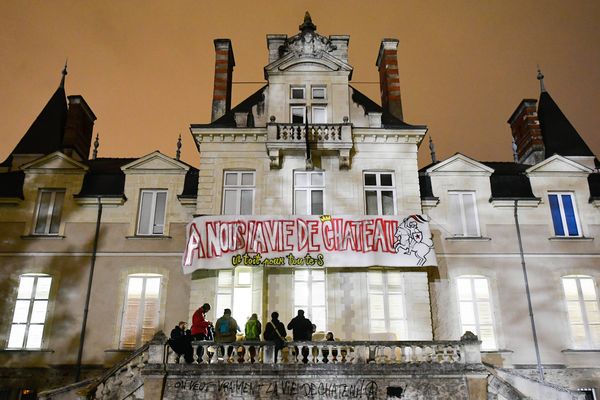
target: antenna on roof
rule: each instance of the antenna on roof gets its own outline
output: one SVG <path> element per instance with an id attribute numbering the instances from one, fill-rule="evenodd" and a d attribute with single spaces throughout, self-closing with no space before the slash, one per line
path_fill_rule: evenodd
<path id="1" fill-rule="evenodd" d="M 519 159 L 517 149 L 517 145 L 513 136 L 512 141 L 512 147 L 514 162 L 517 163 Z"/>
<path id="2" fill-rule="evenodd" d="M 431 134 L 429 137 L 429 146 L 432 163 L 437 163 L 436 153 L 435 150 L 435 146 L 432 140 Z"/>
<path id="3" fill-rule="evenodd" d="M 99 143 L 99 133 L 97 133 L 95 140 L 93 144 L 93 148 L 92 159 L 97 159 Z"/>
<path id="4" fill-rule="evenodd" d="M 542 93 L 546 91 L 544 83 L 544 76 L 540 69 L 539 64 L 537 66 L 537 78 L 540 82 L 540 90 Z"/>
<path id="5" fill-rule="evenodd" d="M 64 89 L 65 80 L 67 73 L 68 75 L 67 67 L 68 57 L 65 62 L 64 68 L 63 68 L 62 72 L 62 76 L 59 87 Z"/>
<path id="6" fill-rule="evenodd" d="M 177 160 L 180 160 L 180 156 L 182 144 L 181 134 L 180 133 L 178 138 L 177 145 L 176 155 L 175 159 Z"/>

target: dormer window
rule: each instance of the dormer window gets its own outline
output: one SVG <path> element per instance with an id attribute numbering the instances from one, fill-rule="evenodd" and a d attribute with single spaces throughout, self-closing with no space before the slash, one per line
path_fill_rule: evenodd
<path id="1" fill-rule="evenodd" d="M 305 88 L 303 87 L 291 87 L 290 94 L 290 98 L 300 100 L 305 99 Z"/>
<path id="2" fill-rule="evenodd" d="M 312 87 L 312 99 L 317 100 L 325 100 L 326 98 L 326 88 L 324 87 Z"/>

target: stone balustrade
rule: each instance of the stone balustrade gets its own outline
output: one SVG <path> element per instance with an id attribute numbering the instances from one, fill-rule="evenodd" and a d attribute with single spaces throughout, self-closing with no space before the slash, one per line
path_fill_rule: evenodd
<path id="1" fill-rule="evenodd" d="M 342 124 L 312 124 L 308 126 L 308 140 L 311 142 L 329 142 L 342 141 Z M 276 138 L 278 141 L 297 142 L 305 143 L 306 139 L 307 126 L 303 124 L 276 124 Z"/>
<path id="2" fill-rule="evenodd" d="M 476 341 L 439 341 L 435 342 L 423 341 L 383 341 L 287 342 L 283 349 L 276 352 L 273 342 L 236 342 L 227 344 L 204 341 L 192 342 L 194 358 L 192 364 L 305 364 L 309 365 L 314 364 L 411 364 L 424 363 L 443 364 L 447 363 L 470 364 L 476 364 L 481 362 L 480 353 L 480 343 Z M 185 363 L 182 355 L 177 355 L 168 345 L 165 353 L 159 348 L 149 350 L 156 355 L 165 354 L 167 364 L 180 364 Z M 161 346 L 159 343 L 150 346 Z M 161 362 L 158 358 L 153 362 Z"/>

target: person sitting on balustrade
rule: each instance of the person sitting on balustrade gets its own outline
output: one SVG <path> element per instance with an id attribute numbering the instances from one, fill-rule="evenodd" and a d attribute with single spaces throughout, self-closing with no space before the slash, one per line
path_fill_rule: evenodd
<path id="1" fill-rule="evenodd" d="M 170 334 L 170 338 L 168 342 L 169 345 L 178 356 L 178 360 L 182 354 L 187 364 L 193 362 L 193 349 L 191 343 L 191 334 L 190 330 L 186 330 L 187 323 L 184 321 L 180 321 L 176 327 L 172 330 Z"/>
<path id="2" fill-rule="evenodd" d="M 239 327 L 235 319 L 231 315 L 231 310 L 227 308 L 224 311 L 224 315 L 218 319 L 215 325 L 215 342 L 224 343 L 232 343 L 236 341 L 236 336 L 238 331 L 240 331 Z M 233 346 L 228 346 L 227 356 L 230 357 L 233 350 Z M 223 354 L 223 346 L 220 346 L 221 354 Z"/>
<path id="3" fill-rule="evenodd" d="M 284 348 L 286 342 L 286 338 L 287 334 L 284 324 L 279 320 L 279 313 L 275 311 L 271 315 L 271 320 L 266 326 L 264 333 L 264 340 L 269 341 L 275 342 L 274 359 L 276 362 L 279 351 Z"/>

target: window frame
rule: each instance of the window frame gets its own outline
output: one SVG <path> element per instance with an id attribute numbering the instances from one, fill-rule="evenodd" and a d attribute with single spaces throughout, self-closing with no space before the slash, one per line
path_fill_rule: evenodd
<path id="1" fill-rule="evenodd" d="M 305 311 L 305 316 L 310 319 L 312 323 L 316 325 L 318 331 L 327 331 L 328 321 L 327 316 L 328 312 L 327 299 L 327 274 L 325 268 L 298 268 L 293 271 L 292 277 L 293 281 L 293 316 L 297 315 L 297 311 L 301 309 Z M 295 294 L 297 282 L 305 282 L 308 290 L 307 298 L 308 302 L 307 304 L 298 304 Z M 313 294 L 314 289 L 312 285 L 316 282 L 323 282 L 323 305 L 314 305 L 313 301 L 315 297 Z M 314 309 L 322 309 L 324 318 L 324 326 L 319 326 L 314 318 Z M 308 276 L 307 280 L 303 280 L 297 279 L 297 273 L 300 271 L 306 271 Z M 323 275 L 323 279 L 314 279 L 313 274 L 314 271 L 320 271 Z"/>
<path id="2" fill-rule="evenodd" d="M 14 303 L 11 322 L 6 343 L 6 350 L 40 350 L 45 348 L 45 344 L 44 333 L 48 320 L 49 311 L 51 306 L 53 276 L 43 273 L 27 273 L 19 275 L 19 284 L 16 295 L 14 298 Z M 39 347 L 33 346 L 29 347 L 28 344 L 30 329 L 32 325 L 41 326 L 41 335 Z M 28 301 L 27 317 L 25 322 L 14 322 L 17 310 L 17 303 L 20 301 Z M 21 346 L 10 346 L 11 338 L 14 326 L 22 326 L 25 326 Z M 36 301 L 46 303 L 44 314 L 43 322 L 32 322 L 33 313 Z M 48 278 L 50 281 L 48 288 L 47 298 L 36 298 L 39 280 L 39 278 Z M 22 280 L 25 277 L 34 278 L 29 297 L 19 297 L 19 292 L 21 288 Z"/>
<path id="3" fill-rule="evenodd" d="M 561 285 L 568 327 L 570 342 L 574 349 L 600 349 L 600 339 L 596 344 L 590 329 L 592 325 L 597 326 L 600 331 L 600 322 L 589 322 L 589 312 L 587 307 L 587 303 L 595 303 L 597 308 L 600 309 L 600 298 L 598 294 L 598 287 L 593 276 L 589 275 L 584 275 L 577 274 L 561 276 Z M 584 296 L 581 284 L 581 280 L 587 280 L 591 281 L 592 287 L 595 293 L 595 300 L 586 300 Z M 565 280 L 575 280 L 577 291 L 577 300 L 568 300 L 565 285 Z M 582 323 L 575 323 L 571 321 L 571 315 L 569 311 L 569 303 L 577 303 L 579 312 L 582 319 Z M 574 325 L 583 326 L 585 337 L 585 343 L 576 343 L 572 330 Z"/>
<path id="4" fill-rule="evenodd" d="M 476 191 L 472 190 L 448 190 L 448 199 L 449 203 L 451 202 L 450 197 L 457 194 L 459 202 L 458 206 L 461 213 L 461 227 L 462 232 L 460 233 L 454 232 L 456 227 L 451 225 L 451 232 L 454 237 L 482 237 L 481 230 L 479 219 Z M 475 218 L 476 234 L 469 234 L 467 225 L 467 212 L 463 197 L 466 195 L 471 195 L 473 202 L 473 213 Z"/>
<path id="5" fill-rule="evenodd" d="M 328 124 L 328 120 L 327 105 L 322 104 L 324 105 L 313 105 L 309 108 L 311 108 L 311 123 L 314 124 Z M 324 121 L 322 122 L 316 122 L 315 119 L 315 110 L 322 110 L 324 114 Z"/>
<path id="6" fill-rule="evenodd" d="M 327 87 L 325 86 L 311 86 L 311 99 L 314 100 L 324 101 L 327 100 Z M 323 90 L 323 97 L 315 97 L 315 90 Z"/>
<path id="7" fill-rule="evenodd" d="M 62 215 L 64 208 L 64 201 L 66 197 L 66 189 L 56 188 L 43 188 L 38 190 L 38 196 L 36 204 L 36 209 L 34 215 L 32 234 L 38 236 L 59 236 L 62 230 Z M 40 209 L 42 205 L 42 196 L 46 193 L 50 193 L 51 196 L 46 216 L 44 222 L 44 232 L 37 232 L 40 221 Z M 63 195 L 60 209 L 58 215 L 58 228 L 56 232 L 50 232 L 54 210 L 56 206 L 56 195 L 59 193 Z"/>
<path id="8" fill-rule="evenodd" d="M 402 271 L 382 270 L 369 270 L 367 273 L 367 285 L 369 321 L 369 335 L 381 333 L 391 333 L 395 334 L 398 340 L 405 340 L 408 336 L 408 316 L 406 306 L 406 291 L 404 275 Z M 402 299 L 402 312 L 403 318 L 391 318 L 390 308 L 391 309 L 389 300 L 391 295 L 399 295 Z M 383 318 L 375 318 L 371 309 L 373 295 L 381 295 L 383 300 Z M 380 273 L 382 277 L 381 291 L 374 289 L 369 279 L 369 274 L 375 274 Z M 400 288 L 390 288 L 388 276 L 392 274 L 399 274 L 401 282 Z M 375 320 L 384 322 L 384 332 L 376 332 L 373 328 L 373 323 Z M 392 330 L 392 321 L 399 321 L 402 325 L 402 332 L 396 332 Z"/>
<path id="9" fill-rule="evenodd" d="M 305 105 L 294 104 L 290 105 L 290 123 L 293 124 L 305 124 L 307 119 L 307 106 Z M 303 118 L 302 122 L 293 122 L 294 113 L 294 109 L 301 109 L 303 114 Z"/>
<path id="10" fill-rule="evenodd" d="M 306 100 L 306 87 L 304 86 L 291 85 L 290 88 L 290 100 L 295 101 L 299 101 Z M 295 90 L 301 90 L 302 92 L 302 96 L 301 98 L 295 97 L 293 97 L 293 94 Z"/>
<path id="11" fill-rule="evenodd" d="M 221 215 L 253 215 L 255 210 L 256 182 L 256 171 L 252 170 L 223 170 L 223 180 L 221 208 Z M 252 195 L 252 200 L 251 209 L 249 214 L 242 214 L 242 191 L 251 191 Z M 226 192 L 231 192 L 235 193 L 235 213 L 226 213 L 226 201 L 227 199 Z M 243 185 L 243 174 L 252 174 L 252 185 Z M 230 185 L 227 184 L 227 176 L 233 174 L 237 175 L 236 184 Z"/>
<path id="12" fill-rule="evenodd" d="M 491 284 L 489 277 L 482 275 L 470 274 L 466 274 L 455 277 L 456 300 L 458 307 L 458 325 L 460 329 L 459 335 L 462 335 L 467 330 L 471 329 L 466 327 L 474 325 L 475 333 L 482 342 L 482 350 L 496 350 L 499 348 L 498 339 L 498 333 L 495 315 Z M 461 311 L 461 303 L 471 303 L 474 314 L 473 317 L 474 320 L 473 324 L 463 324 L 463 317 Z M 491 324 L 481 324 L 481 321 L 477 304 L 487 302 L 490 312 Z M 481 298 L 477 297 L 474 280 L 485 280 L 487 289 L 487 298 Z M 491 346 L 487 347 L 485 342 L 480 334 L 482 326 L 490 326 L 493 337 L 493 342 Z M 470 289 L 470 299 L 461 299 L 461 294 L 459 288 L 459 280 L 468 280 Z"/>
<path id="13" fill-rule="evenodd" d="M 140 189 L 136 235 L 139 236 L 162 236 L 166 235 L 167 224 L 166 224 L 168 197 L 168 189 Z M 149 233 L 141 233 L 142 226 L 141 222 L 142 214 L 143 199 L 144 193 L 151 193 L 152 195 L 150 203 L 150 211 L 148 223 L 150 225 L 147 228 Z M 164 192 L 165 196 L 164 212 L 162 224 L 155 225 L 156 212 L 158 195 Z M 154 233 L 154 228 L 158 226 L 162 226 L 162 232 L 158 233 Z"/>
<path id="14" fill-rule="evenodd" d="M 144 343 L 143 332 L 143 322 L 145 318 L 146 291 L 148 279 L 159 279 L 158 294 L 156 299 L 157 309 L 155 333 L 160 326 L 162 314 L 163 286 L 165 279 L 164 275 L 156 273 L 132 273 L 126 275 L 126 280 L 124 298 L 121 312 L 118 342 L 118 348 L 125 350 L 132 350 L 137 348 Z M 140 296 L 140 302 L 136 317 L 137 324 L 135 330 L 135 342 L 134 347 L 124 346 L 125 324 L 125 319 L 128 306 L 130 281 L 131 278 L 139 278 L 143 279 L 142 290 Z"/>
<path id="15" fill-rule="evenodd" d="M 553 233 L 555 237 L 561 237 L 570 238 L 583 237 L 577 206 L 575 199 L 575 195 L 573 192 L 563 191 L 548 191 L 548 205 L 550 209 Z M 569 196 L 571 200 L 571 204 L 573 208 L 573 213 L 577 231 L 577 235 L 570 235 L 566 218 L 562 196 Z M 561 235 L 556 232 L 556 222 L 554 219 L 553 209 L 550 196 L 557 196 L 557 198 L 559 209 L 558 211 L 561 219 L 561 226 L 563 230 L 563 234 Z"/>
<path id="16" fill-rule="evenodd" d="M 293 215 L 320 215 L 325 214 L 325 207 L 326 203 L 325 194 L 325 171 L 319 171 L 297 170 L 293 172 Z M 312 193 L 321 191 L 322 195 L 322 201 L 321 203 L 322 213 L 318 214 L 315 214 L 312 206 Z M 306 208 L 305 212 L 298 212 L 297 208 L 296 195 L 298 191 L 306 191 Z M 307 185 L 296 185 L 296 176 L 303 173 L 307 175 Z M 323 185 L 312 185 L 312 174 L 318 174 L 322 175 Z"/>
<path id="17" fill-rule="evenodd" d="M 218 270 L 217 274 L 215 296 L 215 305 L 216 303 L 215 314 L 216 318 L 222 316 L 225 308 L 228 308 L 232 310 L 232 316 L 240 323 L 250 316 L 251 312 L 247 315 L 240 315 L 240 310 L 236 311 L 236 297 L 239 293 L 236 296 L 236 289 L 249 289 L 250 294 L 248 300 L 250 303 L 250 310 L 252 310 L 253 303 L 253 296 L 254 282 L 253 269 L 250 267 L 245 267 L 239 266 L 233 269 L 224 269 Z M 223 285 L 219 283 L 219 275 L 228 273 L 230 281 L 229 285 Z M 250 274 L 250 283 L 240 283 L 240 274 L 245 273 Z M 219 298 L 227 295 L 228 299 L 224 306 L 221 304 L 221 300 Z"/>
<path id="18" fill-rule="evenodd" d="M 364 209 L 365 215 L 397 215 L 397 196 L 395 182 L 395 171 L 373 170 L 365 170 L 363 173 L 363 193 Z M 392 214 L 383 214 L 383 203 L 382 192 L 391 190 L 392 194 L 393 212 Z M 376 191 L 377 210 L 377 214 L 368 214 L 368 208 L 367 191 Z M 392 184 L 391 186 L 381 186 L 381 174 L 388 174 L 391 176 Z M 376 178 L 376 185 L 366 185 L 366 174 L 375 174 Z"/>

